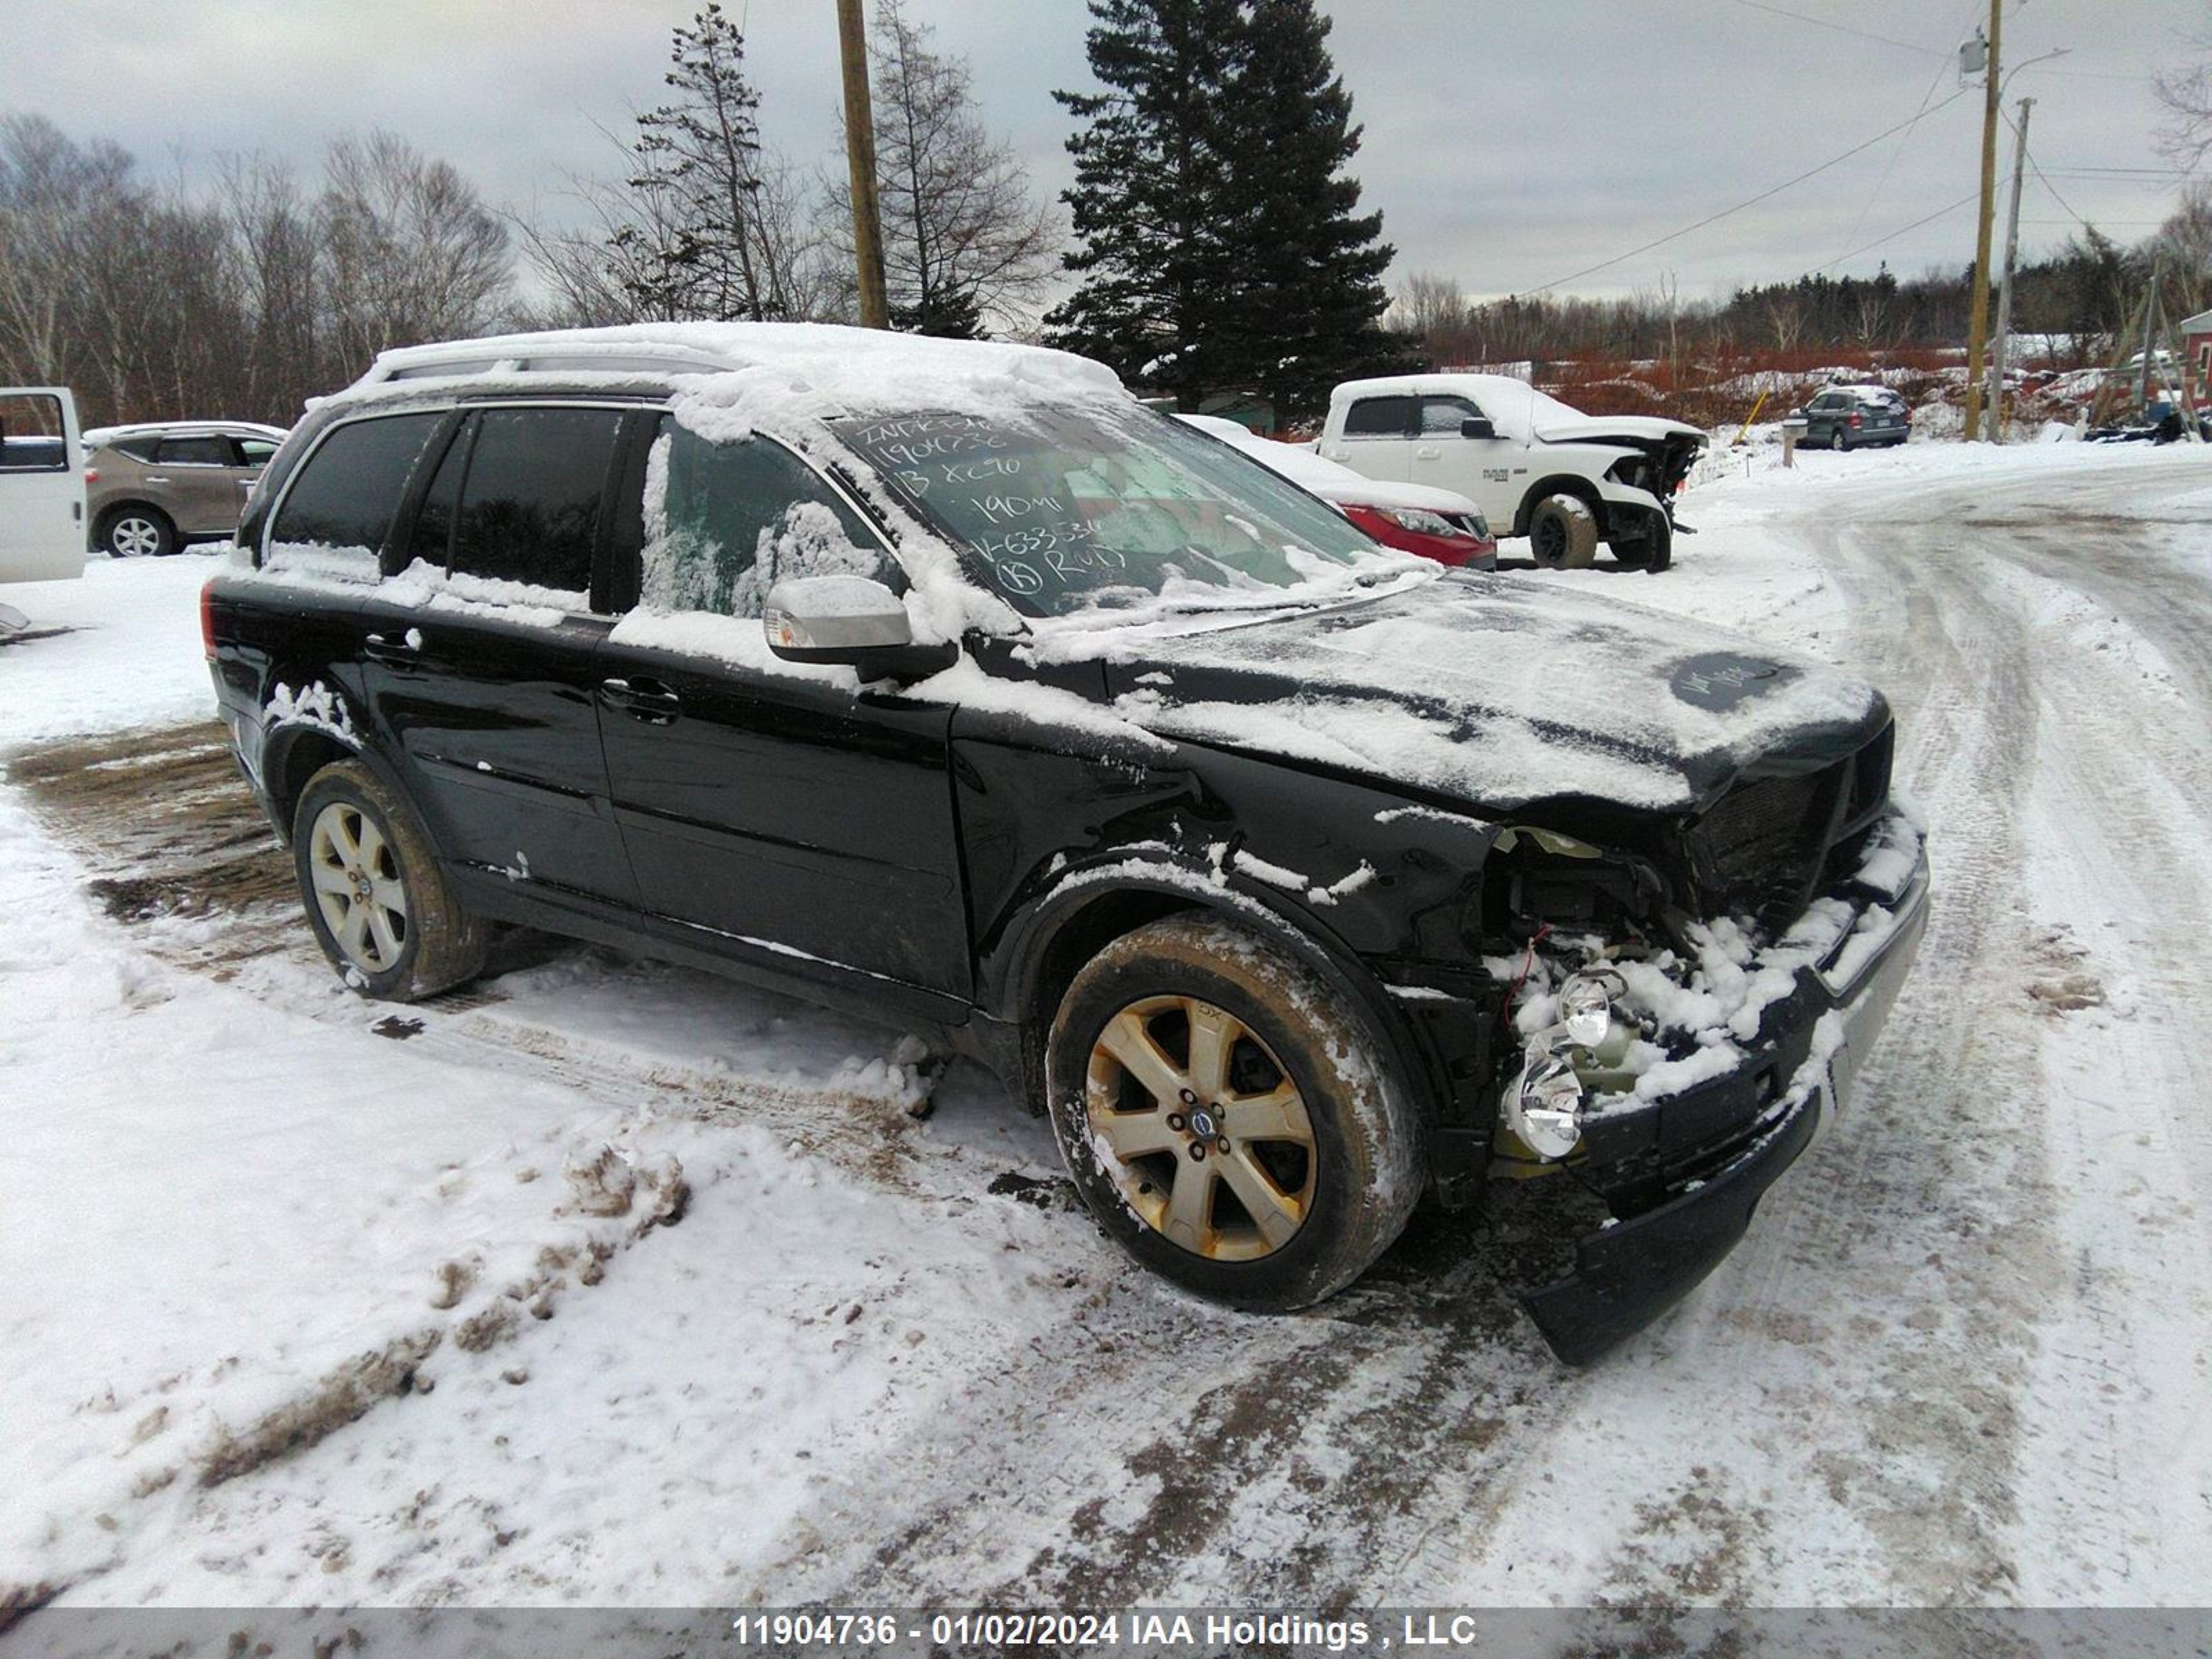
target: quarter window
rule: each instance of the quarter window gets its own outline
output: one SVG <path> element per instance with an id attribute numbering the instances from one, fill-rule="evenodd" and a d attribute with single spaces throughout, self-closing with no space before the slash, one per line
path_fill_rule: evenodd
<path id="1" fill-rule="evenodd" d="M 1409 435 L 1415 399 L 1405 396 L 1364 398 L 1352 404 L 1347 412 L 1343 432 L 1346 438 L 1402 438 Z"/>
<path id="2" fill-rule="evenodd" d="M 241 465 L 250 467 L 264 465 L 273 455 L 279 446 L 276 441 L 259 438 L 243 437 L 236 440 Z"/>
<path id="3" fill-rule="evenodd" d="M 621 416 L 611 409 L 525 408 L 487 410 L 479 415 L 463 479 L 451 555 L 453 572 L 578 594 L 588 592 L 601 509 Z"/>
<path id="4" fill-rule="evenodd" d="M 757 618 L 772 586 L 787 577 L 840 574 L 866 575 L 902 591 L 903 574 L 881 550 L 869 528 L 812 471 L 780 444 L 757 437 L 716 444 L 665 418 L 648 465 L 641 599 L 654 608 Z"/>
<path id="5" fill-rule="evenodd" d="M 411 472 L 442 416 L 433 412 L 362 419 L 336 428 L 318 446 L 284 496 L 269 539 L 267 563 L 304 563 L 337 557 L 346 563 L 368 565 L 372 575 Z"/>

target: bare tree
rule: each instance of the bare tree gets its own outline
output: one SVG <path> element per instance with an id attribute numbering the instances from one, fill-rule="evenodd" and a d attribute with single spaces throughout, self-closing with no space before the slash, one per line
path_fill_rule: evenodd
<path id="1" fill-rule="evenodd" d="M 2180 315 L 2187 315 L 2212 307 L 2212 180 L 2201 179 L 2190 181 L 2184 188 L 2179 204 L 2149 240 L 2149 250 Z"/>
<path id="2" fill-rule="evenodd" d="M 908 19 L 898 0 L 878 0 L 870 36 L 875 136 L 887 289 L 894 326 L 923 333 L 972 337 L 988 323 L 1005 330 L 1027 321 L 1053 279 L 1063 232 L 1058 211 L 1035 198 L 1025 169 L 1010 143 L 991 137 L 977 114 L 968 62 L 932 49 L 933 29 Z M 849 184 L 833 179 L 824 185 L 829 207 L 827 239 L 847 272 L 853 269 Z"/>
<path id="3" fill-rule="evenodd" d="M 479 333 L 489 325 L 508 293 L 510 258 L 507 230 L 457 171 L 446 162 L 427 159 L 397 135 L 378 131 L 364 139 L 346 135 L 327 148 L 325 188 L 316 210 L 325 264 L 324 292 L 339 363 L 356 368 L 387 346 Z"/>
<path id="4" fill-rule="evenodd" d="M 2197 54 L 2195 61 L 2185 66 L 2157 73 L 2154 77 L 2154 93 L 2168 114 L 2168 122 L 2159 136 L 2159 149 L 2181 167 L 2191 170 L 2201 165 L 2212 152 L 2212 27 L 2204 33 L 2191 37 L 2191 44 Z"/>

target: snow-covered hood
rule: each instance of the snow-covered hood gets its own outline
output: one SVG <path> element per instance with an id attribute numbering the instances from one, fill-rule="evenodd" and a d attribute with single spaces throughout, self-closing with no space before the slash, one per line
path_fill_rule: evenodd
<path id="1" fill-rule="evenodd" d="M 1707 440 L 1707 434 L 1696 427 L 1668 419 L 1653 416 L 1583 416 L 1572 419 L 1557 418 L 1539 419 L 1533 429 L 1537 440 L 1555 443 L 1601 443 L 1620 441 L 1639 445 L 1687 439 L 1702 446 Z"/>
<path id="2" fill-rule="evenodd" d="M 1806 659 L 1770 652 L 1744 636 L 1541 582 L 1461 573 L 1363 604 L 1199 631 L 1108 630 L 1097 637 L 1114 712 L 1160 736 L 1285 756 L 1453 798 L 1480 810 L 1510 809 L 1557 796 L 1586 796 L 1644 810 L 1683 811 L 1706 802 L 1753 761 L 1839 757 L 1857 749 L 1888 720 L 1887 707 L 1870 685 Z"/>

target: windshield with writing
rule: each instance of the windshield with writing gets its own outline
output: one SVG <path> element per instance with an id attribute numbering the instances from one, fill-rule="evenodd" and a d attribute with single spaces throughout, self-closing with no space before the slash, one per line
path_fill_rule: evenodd
<path id="1" fill-rule="evenodd" d="M 1063 616 L 1091 607 L 1132 605 L 1163 594 L 1196 605 L 1264 599 L 1279 591 L 1341 586 L 1357 563 L 1389 556 L 1335 512 L 1221 443 L 1146 410 L 1042 404 L 1000 415 L 933 412 L 836 421 L 840 437 L 921 514 L 969 553 L 978 576 L 1028 617 Z"/>

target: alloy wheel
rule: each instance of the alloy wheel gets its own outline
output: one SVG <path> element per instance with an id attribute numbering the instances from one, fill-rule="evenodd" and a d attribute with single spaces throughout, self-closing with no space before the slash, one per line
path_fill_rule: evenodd
<path id="1" fill-rule="evenodd" d="M 310 836 L 309 860 L 316 902 L 328 930 L 349 963 L 367 972 L 382 974 L 396 966 L 407 938 L 408 914 L 405 890 L 391 843 L 375 822 L 356 805 L 336 800 L 316 816 Z"/>
<path id="2" fill-rule="evenodd" d="M 151 556 L 158 551 L 161 540 L 159 526 L 143 516 L 130 515 L 117 520 L 110 529 L 108 540 L 111 552 L 116 556 L 133 557 Z"/>
<path id="3" fill-rule="evenodd" d="M 1196 998 L 1170 995 L 1129 1003 L 1105 1024 L 1093 1042 L 1086 1078 L 1086 1111 L 1093 1151 L 1125 1204 L 1147 1226 L 1184 1249 L 1217 1261 L 1249 1261 L 1271 1255 L 1294 1237 L 1312 1208 L 1317 1159 L 1313 1123 L 1301 1090 L 1263 1042 L 1237 1016 Z"/>

